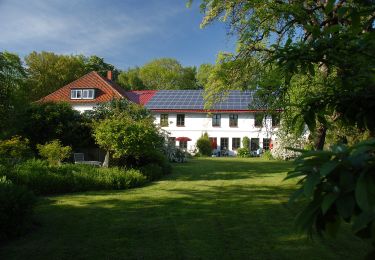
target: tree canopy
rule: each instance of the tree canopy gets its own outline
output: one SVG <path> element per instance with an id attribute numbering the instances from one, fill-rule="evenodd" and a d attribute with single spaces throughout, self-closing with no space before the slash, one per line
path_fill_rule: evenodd
<path id="1" fill-rule="evenodd" d="M 195 89 L 196 87 L 195 72 L 196 74 L 195 68 L 188 67 L 184 68 L 177 60 L 170 58 L 162 58 L 160 59 L 155 59 L 141 67 L 139 72 L 139 76 L 142 81 L 147 88 L 152 89 Z"/>
<path id="2" fill-rule="evenodd" d="M 374 54 L 375 45 L 374 34 L 374 6 L 371 1 L 340 0 L 314 1 L 254 1 L 234 0 L 224 1 L 206 0 L 201 2 L 201 9 L 205 15 L 201 25 L 203 27 L 217 20 L 223 21 L 229 25 L 230 33 L 237 35 L 238 43 L 237 53 L 230 55 L 222 55 L 218 62 L 228 73 L 216 73 L 219 77 L 213 77 L 212 85 L 222 84 L 222 88 L 210 88 L 220 90 L 232 88 L 234 83 L 243 82 L 242 88 L 254 88 L 261 97 L 274 97 L 265 101 L 274 101 L 285 109 L 296 107 L 289 99 L 295 77 L 308 83 L 308 93 L 303 96 L 299 106 L 300 116 L 313 132 L 317 132 L 322 140 L 330 121 L 343 121 L 371 131 L 374 136 L 375 120 L 373 113 L 364 112 L 374 110 L 375 99 Z"/>

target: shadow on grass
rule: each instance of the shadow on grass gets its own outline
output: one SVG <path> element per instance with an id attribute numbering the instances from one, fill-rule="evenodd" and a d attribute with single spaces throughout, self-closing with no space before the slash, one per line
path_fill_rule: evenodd
<path id="1" fill-rule="evenodd" d="M 310 259 L 339 259 L 346 258 L 355 259 L 361 256 L 360 252 L 364 252 L 364 245 L 350 237 L 334 243 L 321 243 L 317 241 L 309 241 L 297 235 L 293 230 L 293 220 L 297 209 L 285 207 L 287 199 L 293 188 L 267 185 L 228 185 L 224 187 L 209 186 L 202 190 L 191 188 L 177 187 L 161 191 L 155 189 L 146 193 L 129 191 L 121 192 L 77 194 L 64 201 L 64 197 L 46 198 L 39 208 L 38 215 L 43 226 L 37 232 L 15 242 L 0 253 L 0 258 L 82 258 L 99 259 L 106 258 L 139 259 L 295 259 L 299 258 Z"/>

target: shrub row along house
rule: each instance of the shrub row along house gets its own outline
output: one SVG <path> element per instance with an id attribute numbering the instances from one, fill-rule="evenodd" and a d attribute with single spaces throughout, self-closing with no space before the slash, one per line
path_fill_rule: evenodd
<path id="1" fill-rule="evenodd" d="M 196 151 L 196 142 L 202 134 L 207 133 L 210 138 L 213 150 L 224 152 L 230 155 L 236 154 L 236 150 L 242 146 L 242 140 L 245 136 L 250 138 L 250 148 L 253 152 L 260 147 L 267 151 L 272 144 L 279 123 L 277 119 L 265 115 L 262 110 L 250 109 L 253 99 L 252 92 L 236 90 L 230 91 L 226 97 L 209 109 L 204 108 L 203 90 L 160 90 L 126 91 L 112 81 L 112 74 L 109 70 L 106 78 L 95 72 L 89 73 L 39 100 L 39 102 L 67 102 L 71 104 L 73 109 L 83 112 L 91 110 L 98 104 L 116 99 L 124 98 L 148 108 L 155 117 L 155 123 L 160 125 L 165 130 L 170 133 L 170 141 L 192 153 Z"/>

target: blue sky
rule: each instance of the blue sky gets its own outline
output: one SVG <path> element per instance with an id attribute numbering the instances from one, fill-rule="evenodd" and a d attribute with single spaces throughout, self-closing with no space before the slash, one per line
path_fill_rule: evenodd
<path id="1" fill-rule="evenodd" d="M 103 58 L 120 69 L 125 69 L 136 65 L 140 66 L 154 58 L 167 57 L 175 58 L 185 66 L 198 66 L 203 63 L 214 63 L 218 51 L 234 51 L 234 39 L 227 36 L 225 25 L 221 23 L 216 23 L 203 29 L 199 27 L 202 17 L 198 7 L 199 0 L 195 1 L 192 8 L 186 8 L 186 0 L 60 0 L 0 0 L 0 51 L 6 50 L 17 53 L 22 57 L 33 51 L 50 51 L 61 54 L 74 54 L 97 55 Z"/>

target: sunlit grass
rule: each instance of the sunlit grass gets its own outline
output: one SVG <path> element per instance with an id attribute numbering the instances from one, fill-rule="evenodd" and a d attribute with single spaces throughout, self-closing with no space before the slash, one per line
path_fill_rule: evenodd
<path id="1" fill-rule="evenodd" d="M 192 160 L 185 164 L 174 164 L 174 173 L 162 180 L 141 188 L 116 192 L 91 192 L 43 198 L 36 209 L 36 217 L 39 224 L 30 234 L 9 243 L 1 248 L 0 258 L 31 259 L 65 259 L 70 258 L 93 259 L 118 258 L 129 259 L 291 259 L 359 259 L 367 252 L 367 245 L 346 231 L 342 232 L 338 240 L 324 240 L 317 238 L 310 240 L 294 231 L 293 220 L 298 210 L 297 206 L 290 207 L 287 203 L 289 195 L 295 188 L 294 181 L 283 182 L 286 173 L 291 167 L 291 162 L 265 161 L 259 158 L 251 159 L 227 158 L 201 158 Z"/>

